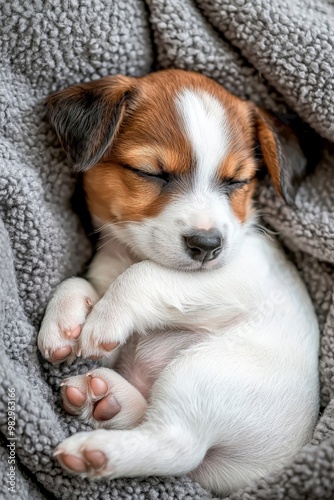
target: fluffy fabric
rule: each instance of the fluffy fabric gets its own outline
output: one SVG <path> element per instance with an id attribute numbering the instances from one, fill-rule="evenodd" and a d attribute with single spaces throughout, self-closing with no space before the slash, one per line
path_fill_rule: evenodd
<path id="1" fill-rule="evenodd" d="M 94 483 L 65 475 L 52 459 L 52 450 L 66 436 L 86 428 L 61 410 L 57 389 L 63 377 L 85 371 L 92 363 L 78 361 L 72 366 L 51 366 L 37 353 L 36 336 L 45 307 L 58 282 L 81 271 L 91 252 L 90 244 L 70 203 L 75 183 L 70 167 L 45 118 L 43 100 L 50 92 L 73 83 L 116 73 L 140 75 L 157 68 L 177 67 L 199 71 L 214 78 L 232 92 L 278 112 L 286 111 L 286 105 L 312 126 L 324 140 L 323 157 L 315 171 L 300 187 L 295 209 L 287 208 L 268 185 L 262 187 L 260 197 L 261 211 L 265 220 L 280 233 L 308 286 L 318 314 L 322 332 L 320 368 L 322 403 L 325 409 L 315 430 L 313 442 L 304 447 L 292 463 L 276 476 L 264 478 L 256 485 L 232 495 L 231 499 L 321 499 L 334 497 L 334 384 L 334 305 L 333 301 L 334 253 L 334 169 L 330 141 L 334 141 L 334 0 L 113 0 L 0 0 L 1 27 L 0 38 L 1 69 L 0 118 L 0 350 L 1 498 L 30 499 L 54 498 L 69 499 L 202 499 L 213 497 L 187 478 L 103 481 Z M 15 387 L 16 441 L 7 440 L 8 399 Z M 16 445 L 16 493 L 8 491 L 10 441 Z"/>

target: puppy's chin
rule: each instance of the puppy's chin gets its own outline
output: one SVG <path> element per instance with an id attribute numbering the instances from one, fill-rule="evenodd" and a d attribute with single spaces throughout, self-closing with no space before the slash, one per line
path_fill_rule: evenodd
<path id="1" fill-rule="evenodd" d="M 166 257 L 166 259 L 154 258 L 147 256 L 145 260 L 150 260 L 155 262 L 158 264 L 168 268 L 183 272 L 203 272 L 216 270 L 222 267 L 226 264 L 226 260 L 223 255 L 216 259 L 207 262 L 203 262 L 187 259 L 181 260 L 179 261 L 176 259 L 171 260 Z"/>

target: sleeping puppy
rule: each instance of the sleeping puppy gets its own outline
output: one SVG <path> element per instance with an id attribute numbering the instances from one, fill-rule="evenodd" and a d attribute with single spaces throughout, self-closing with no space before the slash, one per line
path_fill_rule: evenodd
<path id="1" fill-rule="evenodd" d="M 255 144 L 260 144 L 263 158 L 277 191 L 290 203 L 293 199 L 296 181 L 303 176 L 306 161 L 293 135 L 284 129 L 277 134 L 272 119 L 254 105 L 232 95 L 214 81 L 195 73 L 169 69 L 140 78 L 114 76 L 70 87 L 48 98 L 49 116 L 64 149 L 70 154 L 77 172 L 83 172 L 84 189 L 92 219 L 101 237 L 101 245 L 90 266 L 87 279 L 71 278 L 61 284 L 48 305 L 38 338 L 39 351 L 52 363 L 71 362 L 78 356 L 103 360 L 103 367 L 63 381 L 61 390 L 65 411 L 93 425 L 96 430 L 74 434 L 59 445 L 54 454 L 67 471 L 94 479 L 157 475 L 188 475 L 216 494 L 226 495 L 282 468 L 311 437 L 318 413 L 318 325 L 309 296 L 296 271 L 273 241 L 257 231 L 252 198 L 256 182 Z"/>

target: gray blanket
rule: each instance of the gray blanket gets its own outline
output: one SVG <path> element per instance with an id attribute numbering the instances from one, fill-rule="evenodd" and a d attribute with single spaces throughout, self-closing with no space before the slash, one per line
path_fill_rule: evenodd
<path id="1" fill-rule="evenodd" d="M 71 203 L 75 182 L 68 163 L 45 117 L 43 100 L 50 92 L 73 83 L 119 72 L 131 75 L 142 75 L 156 68 L 175 67 L 196 70 L 214 78 L 229 90 L 272 110 L 297 114 L 312 126 L 323 139 L 322 159 L 315 171 L 300 187 L 295 210 L 285 206 L 269 185 L 262 185 L 259 201 L 264 220 L 278 231 L 302 273 L 314 301 L 322 332 L 320 368 L 323 411 L 311 442 L 295 458 L 293 462 L 276 476 L 263 478 L 258 484 L 232 495 L 230 499 L 334 499 L 334 398 L 334 303 L 333 299 L 334 253 L 334 155 L 330 141 L 334 141 L 334 0 L 133 0 L 0 0 L 0 331 L 0 457 L 0 498 L 29 499 L 55 498 L 68 499 L 202 499 L 213 497 L 187 478 L 140 479 L 93 483 L 66 475 L 52 459 L 52 450 L 65 436 L 87 428 L 62 411 L 58 394 L 59 383 L 66 375 L 84 372 L 90 363 L 80 360 L 70 367 L 48 365 L 37 352 L 36 337 L 43 312 L 51 294 L 62 280 L 81 271 L 92 250 Z M 16 410 L 15 426 L 10 412 Z"/>

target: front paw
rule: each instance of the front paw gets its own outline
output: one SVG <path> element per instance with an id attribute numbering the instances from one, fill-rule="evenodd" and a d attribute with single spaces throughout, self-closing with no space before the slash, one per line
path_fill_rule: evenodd
<path id="1" fill-rule="evenodd" d="M 107 298 L 102 298 L 96 305 L 84 324 L 79 340 L 79 344 L 78 355 L 84 358 L 96 359 L 108 357 L 112 357 L 114 349 L 125 343 L 133 331 L 133 323 L 130 315 L 125 308 L 118 304 Z"/>
<path id="2" fill-rule="evenodd" d="M 60 285 L 47 307 L 38 337 L 38 347 L 44 358 L 53 363 L 59 363 L 65 361 L 72 363 L 77 355 L 78 343 L 84 322 L 98 298 L 96 293 L 92 286 L 85 280 L 81 278 L 71 278 Z"/>

